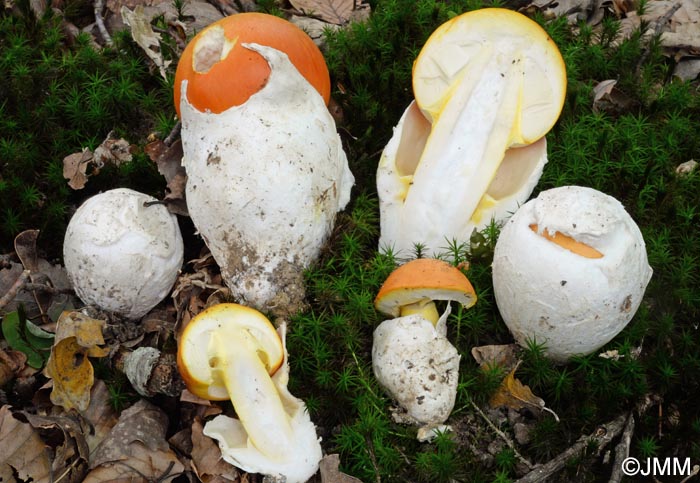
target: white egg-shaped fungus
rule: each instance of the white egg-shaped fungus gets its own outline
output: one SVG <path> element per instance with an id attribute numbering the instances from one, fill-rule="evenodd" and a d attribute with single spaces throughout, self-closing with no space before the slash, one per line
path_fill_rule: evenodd
<path id="1" fill-rule="evenodd" d="M 80 206 L 69 222 L 64 241 L 64 261 L 68 276 L 76 293 L 84 303 L 133 319 L 139 319 L 165 298 L 173 286 L 183 262 L 183 241 L 175 215 L 171 214 L 162 204 L 152 204 L 156 199 L 148 195 L 120 187 L 91 197 Z"/>
<path id="2" fill-rule="evenodd" d="M 288 314 L 298 311 L 304 298 L 303 271 L 318 255 L 332 229 L 336 214 L 348 203 L 354 178 L 350 171 L 334 121 L 320 95 L 299 73 L 285 54 L 272 48 L 254 44 L 242 44 L 246 48 L 263 56 L 270 66 L 271 72 L 267 83 L 244 103 L 217 114 L 197 111 L 187 99 L 187 82 L 183 82 L 181 106 L 182 120 L 183 165 L 188 175 L 186 191 L 189 214 L 221 269 L 224 280 L 236 299 L 260 310 Z"/>
<path id="3" fill-rule="evenodd" d="M 493 263 L 493 281 L 495 297 L 500 313 L 517 342 L 524 346 L 531 340 L 544 345 L 547 356 L 558 361 L 567 361 L 571 356 L 590 354 L 609 342 L 629 323 L 639 306 L 652 273 L 641 232 L 621 203 L 612 197 L 591 188 L 575 186 L 566 186 L 545 191 L 519 208 L 503 228 L 495 248 Z"/>

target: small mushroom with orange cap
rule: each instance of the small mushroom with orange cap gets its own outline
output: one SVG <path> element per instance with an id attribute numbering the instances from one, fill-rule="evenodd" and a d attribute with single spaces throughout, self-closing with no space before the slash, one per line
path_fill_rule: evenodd
<path id="1" fill-rule="evenodd" d="M 303 401 L 291 395 L 287 389 L 288 371 L 284 324 L 277 332 L 265 316 L 256 310 L 237 304 L 226 303 L 213 306 L 201 312 L 191 320 L 180 338 L 178 350 L 178 368 L 189 390 L 196 395 L 211 400 L 231 400 L 238 420 L 221 414 L 204 426 L 204 434 L 217 440 L 224 460 L 250 473 L 260 473 L 292 483 L 305 483 L 318 469 L 322 452 L 316 430 Z"/>
<path id="2" fill-rule="evenodd" d="M 446 338 L 446 322 L 450 312 L 449 301 L 456 301 L 467 309 L 476 303 L 476 297 L 473 287 L 467 278 L 459 269 L 444 261 L 436 259 L 417 259 L 404 264 L 391 273 L 381 288 L 375 300 L 376 310 L 396 318 L 384 321 L 374 330 L 372 357 L 374 374 L 380 384 L 406 411 L 405 415 L 394 414 L 395 419 L 422 426 L 423 432 L 427 429 L 438 427 L 447 420 L 455 403 L 460 356 L 458 352 Z M 448 301 L 446 311 L 439 317 L 435 300 Z"/>

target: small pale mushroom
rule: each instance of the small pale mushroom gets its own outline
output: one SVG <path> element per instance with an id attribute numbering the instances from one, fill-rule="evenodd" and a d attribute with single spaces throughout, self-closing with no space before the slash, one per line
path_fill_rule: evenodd
<path id="1" fill-rule="evenodd" d="M 379 383 L 406 411 L 406 421 L 421 426 L 423 430 L 438 427 L 447 420 L 455 403 L 460 357 L 459 353 L 446 338 L 446 323 L 450 310 L 449 302 L 444 313 L 439 317 L 434 301 L 455 301 L 468 308 L 477 302 L 474 290 L 466 276 L 457 268 L 444 261 L 433 259 L 416 259 L 403 265 L 390 274 L 374 300 L 377 310 L 395 318 L 383 321 L 374 331 L 372 354 L 373 371 Z"/>
<path id="2" fill-rule="evenodd" d="M 424 245 L 431 254 L 437 253 L 451 241 L 468 242 L 473 230 L 488 225 L 492 219 L 502 221 L 530 196 L 547 160 L 545 135 L 555 123 L 563 106 L 566 89 L 566 74 L 563 60 L 556 46 L 540 26 L 523 15 L 506 9 L 490 8 L 465 13 L 445 23 L 431 35 L 414 64 L 413 73 L 414 102 L 408 107 L 383 153 L 377 172 L 377 185 L 380 202 L 381 227 L 380 248 L 391 248 L 395 253 L 408 254 L 416 243 Z"/>
<path id="3" fill-rule="evenodd" d="M 536 198 L 523 205 L 504 226 L 496 244 L 493 262 L 493 287 L 498 309 L 517 342 L 525 347 L 530 340 L 544 345 L 546 353 L 553 360 L 563 362 L 576 355 L 585 355 L 594 352 L 611 340 L 629 323 L 641 303 L 645 289 L 652 275 L 652 270 L 648 263 L 644 240 L 638 227 L 619 201 L 599 191 L 586 187 L 566 186 L 544 191 Z"/>
<path id="4" fill-rule="evenodd" d="M 205 424 L 204 434 L 217 440 L 224 460 L 250 473 L 259 473 L 291 483 L 305 483 L 318 469 L 322 452 L 316 430 L 303 401 L 291 395 L 288 390 L 288 370 L 284 324 L 277 332 L 267 318 L 255 309 L 236 304 L 227 303 L 213 306 L 199 313 L 184 330 L 178 345 L 178 367 L 189 390 L 196 395 L 207 399 L 220 400 L 230 399 L 239 419 L 222 415 Z"/>
<path id="5" fill-rule="evenodd" d="M 91 197 L 80 206 L 71 219 L 66 231 L 63 250 L 65 267 L 73 288 L 83 302 L 131 319 L 139 319 L 164 299 L 169 293 L 176 279 L 183 262 L 184 245 L 176 217 L 153 197 L 129 189 L 121 188 L 108 191 Z"/>

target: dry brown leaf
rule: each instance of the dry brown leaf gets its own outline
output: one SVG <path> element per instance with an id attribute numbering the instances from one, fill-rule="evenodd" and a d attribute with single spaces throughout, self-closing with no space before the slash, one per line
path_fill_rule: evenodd
<path id="1" fill-rule="evenodd" d="M 25 368 L 27 360 L 27 356 L 22 352 L 14 350 L 4 350 L 0 349 L 0 388 L 12 380 Z"/>
<path id="2" fill-rule="evenodd" d="M 617 80 L 612 79 L 599 82 L 593 89 L 593 97 L 592 110 L 595 112 L 605 112 L 613 115 L 622 113 L 627 111 L 634 105 L 634 101 L 622 91 L 616 88 Z"/>
<path id="3" fill-rule="evenodd" d="M 62 406 L 66 411 L 75 408 L 83 412 L 88 408 L 90 400 L 90 393 L 94 380 L 94 371 L 88 357 L 103 357 L 109 354 L 108 349 L 100 347 L 104 342 L 102 332 L 104 321 L 90 318 L 78 312 L 64 312 L 58 320 L 55 341 L 45 371 L 47 376 L 53 380 L 53 386 L 51 394 L 51 400 L 53 404 Z"/>
<path id="4" fill-rule="evenodd" d="M 346 24 L 353 19 L 353 14 L 356 9 L 364 8 L 359 1 L 357 6 L 355 0 L 289 0 L 293 7 L 308 16 L 312 16 L 333 24 L 340 25 Z"/>
<path id="5" fill-rule="evenodd" d="M 112 137 L 112 133 L 110 133 L 100 146 L 95 149 L 94 156 L 94 161 L 99 169 L 106 164 L 112 164 L 118 167 L 133 160 L 132 152 L 137 148 L 124 139 L 117 139 Z"/>
<path id="6" fill-rule="evenodd" d="M 72 482 L 81 482 L 86 472 L 89 455 L 89 449 L 82 430 L 77 421 L 64 415 L 52 416 L 43 416 L 22 412 L 33 428 L 41 430 L 44 439 L 51 444 L 53 454 L 52 471 L 53 475 L 61 475 L 61 481 Z"/>
<path id="7" fill-rule="evenodd" d="M 508 344 L 506 345 L 490 345 L 475 347 L 471 349 L 471 353 L 477 363 L 481 369 L 486 369 L 489 367 L 499 366 L 503 368 L 504 372 L 509 371 L 517 364 L 516 352 L 517 344 Z"/>
<path id="8" fill-rule="evenodd" d="M 642 20 L 649 24 L 648 35 L 656 30 L 662 32 L 661 41 L 662 46 L 666 48 L 669 55 L 697 56 L 700 52 L 700 37 L 697 32 L 700 27 L 700 8 L 696 0 L 650 0 L 645 7 L 645 13 L 641 17 L 633 10 L 628 12 L 626 16 L 620 23 L 621 39 L 627 39 L 640 25 Z"/>
<path id="9" fill-rule="evenodd" d="M 3 406 L 0 410 L 0 461 L 0 481 L 4 482 L 27 481 L 34 481 L 38 482 L 49 481 L 51 470 L 50 461 L 44 443 L 30 424 L 24 423 L 14 418 L 8 406 Z"/>
<path id="10" fill-rule="evenodd" d="M 145 147 L 145 151 L 151 160 L 156 163 L 159 173 L 165 177 L 167 184 L 166 195 L 163 200 L 170 212 L 176 214 L 184 216 L 189 216 L 187 209 L 185 198 L 185 188 L 187 179 L 186 172 L 181 163 L 183 155 L 181 140 L 179 140 L 168 146 L 161 140 L 157 140 L 150 143 Z"/>
<path id="11" fill-rule="evenodd" d="M 123 5 L 120 12 L 124 23 L 130 27 L 133 40 L 139 45 L 146 54 L 154 63 L 158 69 L 163 79 L 167 79 L 166 70 L 172 61 L 164 59 L 160 50 L 160 44 L 161 34 L 154 32 L 150 24 L 150 19 L 145 16 L 143 5 L 137 5 L 133 11 L 129 10 L 130 9 Z"/>
<path id="12" fill-rule="evenodd" d="M 239 475 L 237 469 L 223 460 L 221 455 L 221 451 L 218 446 L 211 438 L 204 436 L 203 431 L 203 426 L 198 418 L 195 419 L 192 425 L 191 440 L 192 438 L 191 464 L 194 471 L 198 478 L 204 483 L 216 483 L 237 482 Z"/>
<path id="13" fill-rule="evenodd" d="M 63 158 L 63 177 L 68 180 L 68 186 L 74 190 L 83 189 L 88 180 L 87 169 L 93 158 L 93 153 L 88 148 L 84 148 L 82 152 L 74 153 Z"/>
<path id="14" fill-rule="evenodd" d="M 185 468 L 170 448 L 165 439 L 168 422 L 167 416 L 157 407 L 141 399 L 135 404 L 122 412 L 117 423 L 91 456 L 90 465 L 91 470 L 84 481 L 86 483 L 100 483 L 105 482 L 126 483 L 141 479 L 152 481 L 169 482 L 181 474 Z"/>
<path id="15" fill-rule="evenodd" d="M 89 425 L 89 429 L 85 433 L 85 438 L 91 455 L 116 424 L 118 420 L 117 414 L 110 403 L 110 394 L 107 386 L 103 381 L 98 379 L 93 385 L 90 396 L 90 403 L 87 409 L 82 415 Z"/>
<path id="16" fill-rule="evenodd" d="M 545 407 L 544 400 L 534 395 L 529 387 L 514 377 L 520 363 L 519 361 L 503 380 L 499 388 L 489 401 L 489 405 L 493 408 L 505 406 L 517 410 L 525 408 L 536 411 L 547 411 L 554 415 L 557 421 L 559 420 L 558 416 L 551 410 Z"/>
<path id="17" fill-rule="evenodd" d="M 331 454 L 323 457 L 320 463 L 320 467 L 321 483 L 362 483 L 361 480 L 341 472 L 339 468 L 340 459 L 338 454 Z"/>
<path id="18" fill-rule="evenodd" d="M 108 164 L 119 166 L 127 162 L 132 161 L 132 153 L 136 147 L 125 140 L 114 138 L 111 131 L 102 143 L 96 148 L 94 153 L 85 147 L 81 152 L 70 154 L 63 159 L 63 177 L 68 180 L 68 185 L 75 190 L 79 190 L 84 188 L 88 180 L 90 175 L 98 173 L 101 168 Z M 88 168 L 92 168 L 91 172 L 88 175 Z"/>
<path id="19" fill-rule="evenodd" d="M 163 175 L 167 182 L 172 180 L 182 166 L 181 162 L 183 155 L 182 145 L 180 139 L 169 146 L 163 141 L 158 139 L 145 146 L 144 151 L 148 156 L 157 166 L 158 172 Z"/>

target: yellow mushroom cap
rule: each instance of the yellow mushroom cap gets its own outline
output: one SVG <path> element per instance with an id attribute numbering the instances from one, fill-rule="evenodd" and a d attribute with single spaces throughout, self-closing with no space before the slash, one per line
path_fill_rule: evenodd
<path id="1" fill-rule="evenodd" d="M 518 127 L 525 144 L 533 142 L 546 134 L 556 121 L 564 104 L 567 81 L 565 63 L 556 45 L 541 26 L 523 14 L 505 8 L 485 8 L 464 13 L 446 22 L 433 32 L 413 64 L 413 88 L 416 101 L 429 119 L 439 116 L 445 104 L 454 94 L 456 84 L 473 72 L 480 74 L 486 66 L 479 63 L 489 58 L 488 68 L 505 68 L 512 64 L 522 63 L 523 83 L 526 87 L 519 101 L 523 123 Z"/>
<path id="2" fill-rule="evenodd" d="M 374 301 L 375 308 L 382 313 L 395 317 L 399 316 L 401 307 L 423 301 L 446 300 L 459 302 L 466 308 L 473 306 L 477 299 L 474 289 L 467 277 L 456 267 L 444 261 L 430 258 L 412 260 L 399 267 L 390 274 L 380 289 Z"/>
<path id="3" fill-rule="evenodd" d="M 211 350 L 214 338 L 232 343 L 236 341 L 244 341 L 252 351 L 256 353 L 270 375 L 275 373 L 284 360 L 284 351 L 282 342 L 274 327 L 264 315 L 254 309 L 233 303 L 224 303 L 207 308 L 192 319 L 183 332 L 179 342 L 177 358 L 178 369 L 190 392 L 205 399 L 214 400 L 228 400 L 229 395 L 224 383 L 214 373 Z M 232 346 L 231 352 L 236 353 L 236 347 Z"/>

